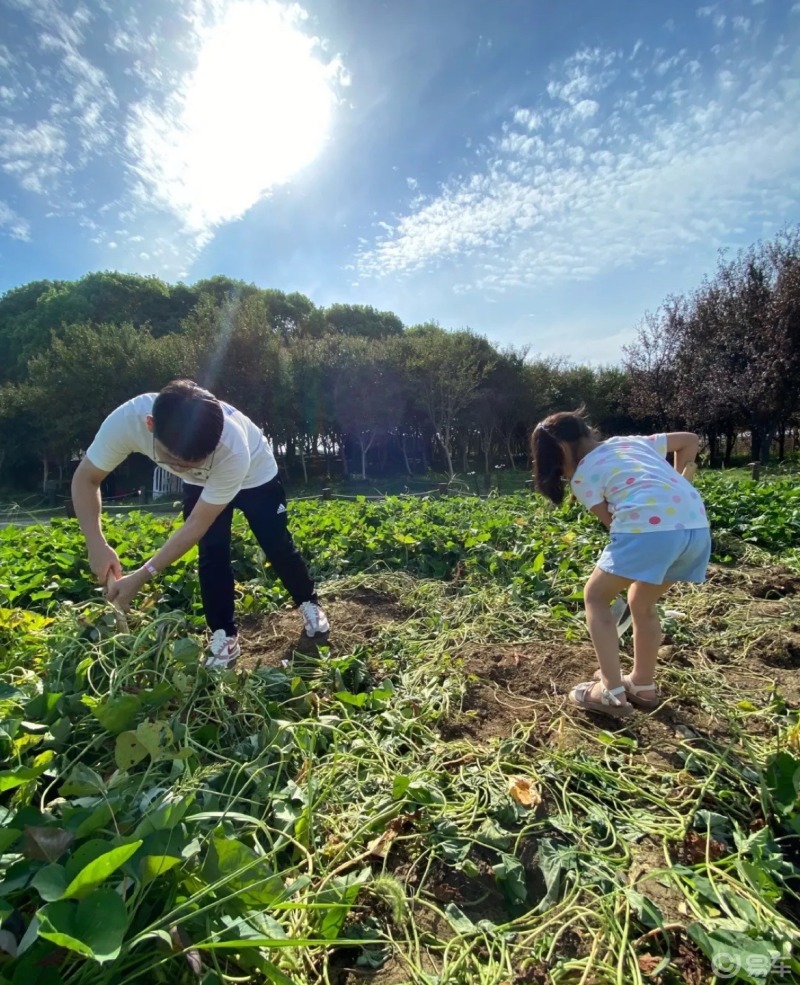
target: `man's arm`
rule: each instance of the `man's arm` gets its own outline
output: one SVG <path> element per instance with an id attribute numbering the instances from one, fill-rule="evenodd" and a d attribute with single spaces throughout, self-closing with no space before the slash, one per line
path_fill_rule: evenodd
<path id="1" fill-rule="evenodd" d="M 110 585 L 107 593 L 109 600 L 117 602 L 122 608 L 126 608 L 148 580 L 153 576 L 153 570 L 158 573 L 180 558 L 198 543 L 220 513 L 226 508 L 227 504 L 210 504 L 199 499 L 184 524 L 172 534 L 160 549 L 146 564 Z"/>
<path id="2" fill-rule="evenodd" d="M 687 465 L 694 462 L 699 450 L 699 438 L 697 434 L 690 432 L 675 432 L 666 434 L 668 453 L 674 453 L 674 467 L 677 472 L 682 473 Z"/>
<path id="3" fill-rule="evenodd" d="M 105 584 L 110 573 L 116 578 L 121 576 L 121 565 L 116 553 L 107 542 L 102 532 L 101 515 L 101 483 L 109 473 L 96 467 L 88 458 L 84 457 L 75 471 L 71 485 L 72 501 L 79 524 L 86 540 L 90 567 L 100 583 Z"/>

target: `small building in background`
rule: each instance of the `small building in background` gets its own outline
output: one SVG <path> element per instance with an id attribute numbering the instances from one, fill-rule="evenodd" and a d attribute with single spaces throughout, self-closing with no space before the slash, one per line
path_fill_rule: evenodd
<path id="1" fill-rule="evenodd" d="M 153 501 L 166 497 L 173 497 L 180 494 L 182 490 L 182 480 L 177 476 L 165 470 L 159 466 L 156 466 L 153 473 Z"/>

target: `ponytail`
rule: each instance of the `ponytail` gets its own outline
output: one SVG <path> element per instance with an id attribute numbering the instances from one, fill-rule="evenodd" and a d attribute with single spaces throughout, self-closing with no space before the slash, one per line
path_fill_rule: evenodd
<path id="1" fill-rule="evenodd" d="M 534 479 L 537 490 L 553 503 L 558 506 L 563 502 L 564 494 L 565 478 L 563 472 L 563 453 L 560 443 L 547 429 L 546 425 L 542 423 L 535 428 L 531 438 L 531 451 L 534 468 Z"/>
<path id="2" fill-rule="evenodd" d="M 534 479 L 537 490 L 556 505 L 560 505 L 564 498 L 566 479 L 564 473 L 565 445 L 572 449 L 573 458 L 577 461 L 576 451 L 581 442 L 594 437 L 594 433 L 582 415 L 583 409 L 573 412 L 561 412 L 552 415 L 537 425 L 531 437 L 531 452 L 534 468 Z"/>

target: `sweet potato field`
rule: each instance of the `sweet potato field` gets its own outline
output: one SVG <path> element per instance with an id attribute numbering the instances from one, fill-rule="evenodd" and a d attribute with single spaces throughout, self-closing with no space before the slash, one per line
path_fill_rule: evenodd
<path id="1" fill-rule="evenodd" d="M 570 711 L 565 694 L 596 667 L 583 620 L 581 589 L 605 536 L 598 523 L 569 506 L 555 512 L 534 496 L 297 503 L 289 507 L 296 540 L 314 567 L 333 629 L 325 646 L 309 640 L 242 525 L 236 528 L 235 565 L 244 652 L 235 670 L 211 676 L 198 665 L 203 629 L 193 555 L 151 584 L 122 633 L 91 579 L 75 521 L 0 530 L 0 985 L 219 985 L 236 982 L 343 985 L 631 985 L 736 981 L 760 984 L 800 981 L 800 486 L 795 475 L 754 482 L 704 474 L 697 480 L 714 526 L 714 563 L 705 587 L 676 589 L 664 604 L 661 683 L 668 699 L 662 708 L 616 727 Z M 176 521 L 140 513 L 108 522 L 109 538 L 129 566 L 145 560 Z"/>

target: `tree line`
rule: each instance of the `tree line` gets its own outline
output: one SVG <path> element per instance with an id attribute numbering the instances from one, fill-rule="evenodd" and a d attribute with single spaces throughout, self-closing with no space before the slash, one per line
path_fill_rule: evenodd
<path id="1" fill-rule="evenodd" d="M 767 461 L 775 441 L 781 460 L 785 454 L 787 437 L 800 423 L 800 228 L 787 228 L 769 242 L 761 242 L 731 257 L 721 254 L 714 274 L 704 278 L 695 291 L 667 298 L 657 312 L 646 315 L 635 342 L 624 351 L 629 384 L 628 410 L 637 417 L 645 419 L 654 427 L 685 426 L 701 431 L 707 439 L 711 464 L 729 463 L 738 434 L 749 435 L 751 461 Z"/>
<path id="2" fill-rule="evenodd" d="M 433 468 L 447 473 L 528 467 L 528 436 L 533 425 L 551 411 L 584 405 L 593 423 L 605 433 L 689 426 L 706 434 L 713 459 L 730 457 L 736 435 L 751 434 L 753 456 L 766 456 L 775 437 L 783 454 L 785 435 L 798 424 L 800 365 L 800 235 L 795 229 L 729 259 L 721 256 L 717 271 L 688 296 L 668 298 L 657 312 L 647 315 L 619 365 L 591 367 L 561 359 L 532 357 L 526 348 L 499 348 L 471 330 L 447 331 L 434 323 L 406 327 L 395 314 L 360 305 L 317 306 L 302 294 L 263 289 L 222 276 L 187 285 L 113 272 L 92 273 L 76 281 L 37 281 L 12 290 L 0 298 L 0 483 L 21 485 L 60 476 L 79 451 L 87 448 L 103 416 L 130 396 L 155 389 L 179 375 L 193 378 L 247 413 L 264 428 L 291 473 L 308 481 L 311 464 L 327 474 L 412 474 Z"/>

